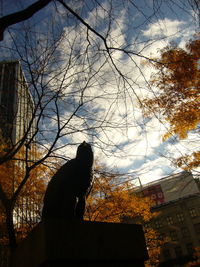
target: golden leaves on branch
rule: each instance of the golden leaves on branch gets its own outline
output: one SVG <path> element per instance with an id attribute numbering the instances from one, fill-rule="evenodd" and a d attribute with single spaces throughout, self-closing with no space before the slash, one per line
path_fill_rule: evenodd
<path id="1" fill-rule="evenodd" d="M 26 174 L 26 167 L 29 166 L 41 156 L 39 152 L 36 152 L 36 149 L 32 149 L 29 155 L 29 159 L 26 158 L 26 153 L 23 147 L 11 160 L 5 163 L 0 165 L 0 183 L 6 194 L 9 199 L 11 199 L 16 190 Z M 44 180 L 40 178 L 45 175 L 46 172 L 48 172 L 48 168 L 44 165 L 40 164 L 33 169 L 29 174 L 29 178 L 26 183 L 20 194 L 23 197 L 27 195 L 32 196 L 39 193 L 39 192 L 44 191 L 44 185 L 45 187 Z M 3 156 L 3 152 L 7 149 L 1 146 L 1 156 Z"/>
<path id="2" fill-rule="evenodd" d="M 192 154 L 180 157 L 181 158 L 178 158 L 176 162 L 177 166 L 181 167 L 186 170 L 191 170 L 191 169 L 199 167 L 200 163 L 200 151 L 196 151 L 198 152 L 193 152 Z"/>
<path id="3" fill-rule="evenodd" d="M 43 164 L 40 164 L 28 173 L 26 168 L 30 166 L 42 156 L 38 149 L 35 147 L 29 150 L 27 155 L 26 147 L 22 147 L 15 155 L 12 159 L 0 165 L 0 184 L 6 197 L 8 201 L 14 205 L 14 209 L 13 218 L 17 234 L 17 238 L 21 238 L 25 236 L 32 228 L 36 222 L 36 218 L 39 218 L 40 209 L 47 182 L 47 178 L 49 175 L 49 168 Z M 3 243 L 7 240 L 6 227 L 5 228 L 6 216 L 5 207 L 2 201 L 0 201 L 0 222 L 1 234 L 0 238 Z M 16 202 L 13 199 L 14 196 L 20 185 L 23 181 L 27 174 L 28 178 L 22 189 L 17 197 Z M 0 150 L 0 155 L 2 158 L 8 149 L 5 145 L 1 145 Z"/>
<path id="4" fill-rule="evenodd" d="M 160 116 L 160 120 L 169 125 L 169 129 L 163 137 L 163 141 L 176 134 L 180 139 L 184 139 L 188 137 L 188 132 L 196 129 L 197 132 L 200 121 L 200 32 L 194 36 L 193 40 L 191 40 L 186 44 L 186 48 L 184 49 L 177 47 L 168 46 L 162 50 L 160 58 L 155 61 L 154 66 L 158 71 L 152 78 L 151 83 L 152 87 L 159 89 L 152 98 L 143 99 L 142 106 L 145 110 L 145 115 L 148 116 L 159 114 Z M 180 158 L 177 162 L 178 166 L 187 169 L 200 166 L 199 156 L 199 152 L 195 152 L 190 155 L 190 158 Z"/>
<path id="5" fill-rule="evenodd" d="M 200 121 L 200 107 L 199 109 L 200 100 L 200 39 L 198 34 L 195 40 L 190 41 L 186 46 L 186 50 L 176 47 L 166 47 L 162 52 L 158 63 L 153 64 L 158 71 L 154 78 L 152 79 L 151 84 L 159 89 L 158 94 L 152 98 L 148 99 L 144 99 L 143 103 L 146 108 L 147 114 L 151 115 L 159 111 L 163 115 L 163 119 L 169 122 L 171 128 L 166 135 L 166 139 L 173 134 L 177 134 L 181 138 L 186 138 L 188 131 L 196 128 Z"/>

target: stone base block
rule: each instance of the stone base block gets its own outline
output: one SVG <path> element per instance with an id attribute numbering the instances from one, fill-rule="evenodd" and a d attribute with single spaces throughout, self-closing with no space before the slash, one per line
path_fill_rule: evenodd
<path id="1" fill-rule="evenodd" d="M 76 221 L 54 220 L 40 222 L 37 227 L 32 231 L 28 237 L 19 244 L 13 256 L 13 263 L 12 267 L 74 267 L 82 266 L 87 267 L 101 267 L 105 266 L 114 267 L 136 266 L 140 267 L 144 266 L 144 261 L 148 259 L 147 249 L 145 243 L 143 231 L 141 226 L 133 224 L 109 223 L 92 222 L 86 221 L 82 222 Z"/>

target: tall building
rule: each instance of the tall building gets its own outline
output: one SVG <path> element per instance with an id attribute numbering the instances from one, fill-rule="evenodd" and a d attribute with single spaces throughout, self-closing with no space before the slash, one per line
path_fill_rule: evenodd
<path id="1" fill-rule="evenodd" d="M 199 180 L 193 178 L 192 174 L 185 171 L 174 175 L 169 176 L 145 185 L 140 190 L 144 196 L 148 196 L 154 201 L 154 205 L 152 207 L 152 212 L 158 212 L 158 215 L 150 222 L 150 226 L 158 231 L 161 239 L 165 241 L 161 251 L 160 260 L 160 266 L 182 266 L 191 259 L 195 248 L 200 246 L 200 199 Z"/>
<path id="2" fill-rule="evenodd" d="M 9 61 L 4 62 L 0 62 L 0 137 L 10 145 L 14 145 L 23 137 L 27 130 L 31 121 L 34 108 L 33 100 L 30 93 L 19 61 Z M 33 132 L 34 126 L 34 120 L 29 132 L 27 138 L 31 136 L 31 129 Z"/>
<path id="3" fill-rule="evenodd" d="M 34 107 L 34 103 L 22 70 L 21 65 L 19 61 L 7 61 L 5 62 L 0 62 L 0 139 L 2 143 L 6 145 L 6 149 L 10 149 L 14 146 L 24 138 L 23 144 L 27 144 L 27 143 L 31 137 L 33 141 L 35 140 L 33 135 L 35 131 L 35 121 L 33 118 Z M 20 225 L 27 220 L 31 221 L 35 220 L 35 212 L 33 211 L 37 209 L 30 197 L 22 197 L 19 202 L 15 208 L 14 213 L 14 219 L 16 224 Z M 16 165 L 20 167 L 21 173 L 25 172 L 25 161 L 18 161 L 12 168 L 12 172 L 13 172 L 11 184 L 12 190 L 14 192 L 19 183 L 19 173 L 16 173 Z M 32 145 L 29 149 L 29 161 L 35 159 L 34 147 Z M 23 179 L 23 175 L 22 173 L 20 179 Z M 15 178 L 18 177 L 18 180 Z"/>

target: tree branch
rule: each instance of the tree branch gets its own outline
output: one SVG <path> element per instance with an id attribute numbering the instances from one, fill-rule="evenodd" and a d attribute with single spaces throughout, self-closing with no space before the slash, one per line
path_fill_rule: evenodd
<path id="1" fill-rule="evenodd" d="M 1 18 L 0 19 L 0 41 L 2 41 L 4 32 L 9 26 L 20 22 L 28 19 L 51 2 L 53 0 L 40 0 L 38 1 L 24 9 L 24 10 L 7 15 Z"/>
<path id="2" fill-rule="evenodd" d="M 60 3 L 72 14 L 84 25 L 86 26 L 88 30 L 89 30 L 99 37 L 99 38 L 103 40 L 103 41 L 107 48 L 106 40 L 105 37 L 98 32 L 93 28 L 80 16 L 72 9 L 65 3 L 64 2 L 63 0 L 56 0 Z"/>

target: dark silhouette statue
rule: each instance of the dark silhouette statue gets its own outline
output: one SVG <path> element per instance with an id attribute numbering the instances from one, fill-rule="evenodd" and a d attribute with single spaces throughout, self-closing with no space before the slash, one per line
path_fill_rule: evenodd
<path id="1" fill-rule="evenodd" d="M 90 143 L 89 144 L 84 141 L 83 143 L 79 145 L 77 151 L 76 158 L 72 159 L 62 166 L 52 178 L 49 183 L 45 195 L 44 200 L 44 204 L 42 212 L 42 220 L 55 218 L 60 219 L 71 219 L 76 218 L 82 220 L 84 215 L 85 210 L 86 198 L 88 195 L 92 185 L 92 176 L 93 154 Z"/>

